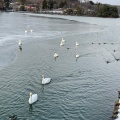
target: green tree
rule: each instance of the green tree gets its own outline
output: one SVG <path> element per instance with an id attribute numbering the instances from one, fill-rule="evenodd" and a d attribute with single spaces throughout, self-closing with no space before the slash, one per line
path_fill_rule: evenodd
<path id="1" fill-rule="evenodd" d="M 55 2 L 53 0 L 49 0 L 48 3 L 48 7 L 50 10 L 53 9 Z"/>
<path id="2" fill-rule="evenodd" d="M 4 0 L 4 9 L 9 9 L 9 7 L 11 0 Z"/>
<path id="3" fill-rule="evenodd" d="M 119 17 L 117 7 L 113 6 L 106 5 L 100 4 L 97 12 L 97 16 L 100 17 L 114 17 L 115 18 Z"/>
<path id="4" fill-rule="evenodd" d="M 21 5 L 19 10 L 21 11 L 25 11 L 25 9 L 24 5 Z"/>
<path id="5" fill-rule="evenodd" d="M 79 7 L 77 9 L 77 15 L 82 15 L 83 13 L 83 9 Z"/>
<path id="6" fill-rule="evenodd" d="M 64 6 L 64 2 L 61 1 L 59 5 L 59 8 L 63 8 Z"/>
<path id="7" fill-rule="evenodd" d="M 47 5 L 47 1 L 45 0 L 43 0 L 42 7 L 42 9 L 46 9 L 48 6 Z"/>

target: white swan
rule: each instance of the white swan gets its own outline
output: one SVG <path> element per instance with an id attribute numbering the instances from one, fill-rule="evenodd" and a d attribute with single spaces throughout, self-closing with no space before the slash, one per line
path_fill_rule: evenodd
<path id="1" fill-rule="evenodd" d="M 62 37 L 62 41 L 60 42 L 65 42 L 65 41 Z"/>
<path id="2" fill-rule="evenodd" d="M 54 53 L 54 58 L 58 57 L 58 54 L 56 53 Z"/>
<path id="3" fill-rule="evenodd" d="M 31 28 L 30 32 L 32 33 L 33 31 Z"/>
<path id="4" fill-rule="evenodd" d="M 63 46 L 65 41 L 62 37 L 62 39 L 60 45 L 61 46 Z"/>
<path id="5" fill-rule="evenodd" d="M 26 33 L 29 31 L 25 30 L 25 34 Z"/>
<path id="6" fill-rule="evenodd" d="M 47 84 L 51 82 L 51 78 L 44 78 L 44 75 L 42 75 L 42 84 Z"/>
<path id="7" fill-rule="evenodd" d="M 32 94 L 30 91 L 30 95 L 28 103 L 29 101 L 29 104 L 32 104 L 37 101 L 38 97 L 38 95 L 36 94 Z"/>
<path id="8" fill-rule="evenodd" d="M 18 43 L 20 47 L 22 46 L 22 42 L 23 41 L 19 40 L 19 43 Z"/>
<path id="9" fill-rule="evenodd" d="M 61 41 L 60 46 L 63 46 L 64 44 L 65 43 Z"/>
<path id="10" fill-rule="evenodd" d="M 76 58 L 79 58 L 80 56 L 80 55 L 76 53 Z"/>
<path id="11" fill-rule="evenodd" d="M 80 45 L 79 44 L 76 40 L 76 47 Z"/>

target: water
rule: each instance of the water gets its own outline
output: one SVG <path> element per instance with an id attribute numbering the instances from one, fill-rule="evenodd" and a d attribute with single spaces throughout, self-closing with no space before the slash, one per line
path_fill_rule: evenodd
<path id="1" fill-rule="evenodd" d="M 120 79 L 119 81 L 120 62 L 115 59 L 120 59 L 120 47 L 119 43 L 120 19 L 111 19 L 84 17 L 66 16 L 62 16 L 54 15 L 53 17 L 59 18 L 63 18 L 61 19 L 48 18 L 52 15 L 44 15 L 45 17 L 38 17 L 25 15 L 18 13 L 0 13 L 1 24 L 0 29 L 0 89 L 0 102 L 1 100 L 0 109 L 0 120 L 7 120 L 9 115 L 13 113 L 17 115 L 19 120 L 88 120 L 109 120 L 112 114 L 114 107 L 114 102 L 117 98 L 117 90 L 119 90 Z M 31 108 L 28 103 L 29 96 L 29 92 L 36 93 L 38 94 L 38 100 Z M 51 83 L 47 85 L 41 85 L 41 75 L 43 74 L 47 77 L 51 77 L 52 79 Z M 22 52 L 18 48 L 18 42 L 21 38 L 23 45 Z M 62 37 L 66 40 L 65 45 L 66 46 L 60 47 L 60 42 Z M 56 52 L 59 54 L 59 57 L 55 60 L 52 55 Z M 77 51 L 80 55 L 80 58 L 76 60 L 75 55 Z M 77 40 L 80 44 L 80 46 L 76 48 L 75 43 Z M 26 35 L 25 30 L 29 31 Z M 109 64 L 105 63 L 109 60 Z M 29 30 L 33 29 L 32 33 Z"/>

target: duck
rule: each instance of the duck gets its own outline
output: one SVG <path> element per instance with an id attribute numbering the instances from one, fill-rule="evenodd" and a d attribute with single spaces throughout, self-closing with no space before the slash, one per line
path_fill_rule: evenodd
<path id="1" fill-rule="evenodd" d="M 79 58 L 80 56 L 77 52 L 76 54 L 76 58 Z"/>
<path id="2" fill-rule="evenodd" d="M 38 95 L 36 94 L 32 94 L 32 92 L 30 92 L 29 102 L 28 100 L 29 104 L 31 104 L 35 103 L 38 99 Z"/>
<path id="3" fill-rule="evenodd" d="M 42 84 L 47 84 L 51 82 L 51 78 L 45 78 L 43 74 L 42 77 Z"/>
<path id="4" fill-rule="evenodd" d="M 54 58 L 58 57 L 58 55 L 55 51 L 54 56 Z"/>

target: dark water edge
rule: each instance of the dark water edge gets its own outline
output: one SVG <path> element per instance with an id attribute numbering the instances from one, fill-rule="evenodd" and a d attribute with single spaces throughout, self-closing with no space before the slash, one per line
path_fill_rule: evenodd
<path id="1" fill-rule="evenodd" d="M 22 51 L 19 51 L 18 47 L 14 46 L 17 53 L 17 57 L 15 61 L 7 67 L 0 72 L 0 83 L 1 81 L 0 88 L 1 88 L 0 95 L 0 99 L 1 103 L 0 108 L 0 119 L 2 120 L 7 119 L 10 114 L 14 113 L 18 115 L 18 119 L 23 120 L 49 120 L 47 119 L 54 120 L 92 120 L 109 120 L 111 116 L 113 110 L 114 102 L 117 97 L 117 90 L 119 90 L 119 75 L 119 65 L 120 65 L 119 61 L 116 61 L 113 55 L 118 58 L 120 57 L 119 50 L 119 42 L 116 34 L 115 38 L 111 37 L 111 30 L 113 33 L 113 28 L 105 31 L 90 33 L 80 34 L 66 35 L 65 38 L 66 42 L 64 47 L 61 48 L 59 45 L 61 37 L 44 40 L 44 39 L 24 44 Z M 31 109 L 28 104 L 29 92 L 31 91 L 38 94 L 39 98 L 37 102 L 36 102 Z M 41 76 L 43 74 L 47 77 L 52 77 L 52 82 L 45 86 L 41 86 Z M 59 54 L 59 58 L 54 61 L 53 55 L 56 50 Z M 80 58 L 76 61 L 75 55 L 76 51 L 80 53 Z M 76 39 L 81 45 L 76 50 L 75 43 Z M 110 60 L 110 64 L 106 64 L 106 60 Z M 112 52 L 116 48 L 116 53 Z M 97 44 L 101 42 L 101 45 Z M 114 45 L 110 44 L 114 42 Z M 71 48 L 68 50 L 67 48 Z"/>

